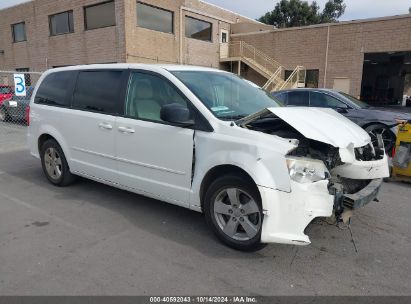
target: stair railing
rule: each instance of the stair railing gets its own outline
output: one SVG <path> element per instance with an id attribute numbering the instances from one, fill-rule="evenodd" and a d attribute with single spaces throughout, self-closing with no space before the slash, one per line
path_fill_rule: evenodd
<path id="1" fill-rule="evenodd" d="M 279 83 L 284 83 L 284 81 L 281 77 L 283 72 L 283 67 L 279 67 L 276 72 L 272 74 L 272 75 L 265 84 L 262 88 L 269 91 L 270 86 L 272 85 L 276 85 Z"/>
<path id="2" fill-rule="evenodd" d="M 252 61 L 251 63 L 262 69 L 262 71 L 271 76 L 271 75 L 277 71 L 279 67 L 283 66 L 278 62 L 267 55 L 253 46 L 243 41 L 235 41 L 229 43 L 228 57 L 235 58 L 243 58 L 247 60 Z"/>
<path id="3" fill-rule="evenodd" d="M 305 84 L 306 71 L 304 67 L 302 66 L 297 66 L 285 82 L 281 84 L 280 83 L 274 87 L 273 91 L 277 91 L 279 90 L 296 88 L 303 84 Z"/>

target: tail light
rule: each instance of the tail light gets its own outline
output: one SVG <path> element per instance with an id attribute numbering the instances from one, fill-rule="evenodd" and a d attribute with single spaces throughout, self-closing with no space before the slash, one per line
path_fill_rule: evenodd
<path id="1" fill-rule="evenodd" d="M 26 106 L 25 111 L 25 119 L 28 126 L 29 126 L 30 122 L 30 106 L 28 106 L 30 105 Z"/>

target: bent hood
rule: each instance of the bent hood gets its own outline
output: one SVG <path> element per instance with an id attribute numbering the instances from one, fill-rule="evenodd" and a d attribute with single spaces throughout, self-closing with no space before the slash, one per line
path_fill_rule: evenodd
<path id="1" fill-rule="evenodd" d="M 268 108 L 268 110 L 286 122 L 306 137 L 310 139 L 326 143 L 339 148 L 346 148 L 350 146 L 358 147 L 362 147 L 370 143 L 371 140 L 367 132 L 357 125 L 334 110 L 325 108 L 291 107 L 282 107 L 280 108 Z"/>
<path id="2" fill-rule="evenodd" d="M 271 112 L 272 113 L 287 123 L 307 138 L 326 143 L 338 148 L 362 147 L 370 143 L 371 140 L 367 132 L 357 125 L 332 109 L 322 108 L 296 107 L 279 107 L 277 108 L 268 108 L 258 113 L 249 116 L 239 121 L 241 125 L 249 123 Z"/>

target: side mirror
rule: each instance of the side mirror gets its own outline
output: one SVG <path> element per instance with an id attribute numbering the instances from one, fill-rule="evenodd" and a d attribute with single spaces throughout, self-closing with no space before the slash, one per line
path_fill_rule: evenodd
<path id="1" fill-rule="evenodd" d="M 167 104 L 163 106 L 162 107 L 160 113 L 160 117 L 163 121 L 171 123 L 171 124 L 183 127 L 190 127 L 194 125 L 194 120 L 192 120 L 190 110 L 185 106 L 177 103 L 173 103 L 171 104 Z"/>
<path id="2" fill-rule="evenodd" d="M 343 114 L 349 113 L 348 112 L 347 108 L 337 107 L 335 110 L 340 113 Z"/>

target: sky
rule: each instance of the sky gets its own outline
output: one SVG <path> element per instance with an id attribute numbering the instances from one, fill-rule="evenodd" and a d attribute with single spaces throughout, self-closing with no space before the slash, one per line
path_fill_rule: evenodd
<path id="1" fill-rule="evenodd" d="M 345 0 L 347 7 L 345 14 L 340 19 L 342 21 L 386 16 L 402 14 L 406 14 L 411 6 L 411 0 Z M 251 18 L 256 19 L 268 11 L 273 9 L 278 0 L 206 0 L 206 1 L 236 12 Z M 28 1 L 26 0 L 0 0 L 0 9 Z M 322 9 L 327 0 L 316 0 Z M 311 0 L 307 2 L 312 2 Z"/>

